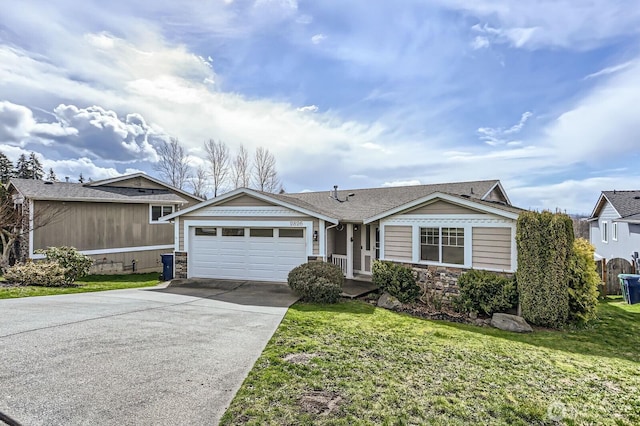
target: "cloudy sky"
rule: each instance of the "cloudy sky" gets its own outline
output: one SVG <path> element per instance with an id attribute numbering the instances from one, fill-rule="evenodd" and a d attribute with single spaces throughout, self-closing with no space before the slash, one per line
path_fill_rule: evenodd
<path id="1" fill-rule="evenodd" d="M 500 178 L 515 205 L 526 208 L 558 208 L 577 213 L 590 212 L 601 190 L 637 188 L 640 183 L 640 0 L 476 0 L 318 1 L 292 0 L 72 1 L 0 0 L 0 150 L 15 161 L 21 153 L 36 151 L 59 176 L 104 178 L 137 170 L 153 174 L 157 143 L 175 136 L 187 147 L 193 166 L 201 162 L 204 140 L 223 140 L 233 151 L 242 144 L 251 150 L 261 145 L 273 151 L 286 191 L 327 190 L 336 184 L 346 188 Z"/>

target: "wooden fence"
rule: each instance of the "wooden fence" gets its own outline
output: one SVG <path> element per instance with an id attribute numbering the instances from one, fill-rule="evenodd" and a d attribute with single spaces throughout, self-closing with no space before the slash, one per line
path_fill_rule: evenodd
<path id="1" fill-rule="evenodd" d="M 603 296 L 610 295 L 621 295 L 621 289 L 618 277 L 618 274 L 626 274 L 635 273 L 635 269 L 632 264 L 632 263 L 622 258 L 615 258 L 607 261 L 604 259 L 597 263 L 597 268 L 602 280 L 603 284 L 601 291 Z"/>

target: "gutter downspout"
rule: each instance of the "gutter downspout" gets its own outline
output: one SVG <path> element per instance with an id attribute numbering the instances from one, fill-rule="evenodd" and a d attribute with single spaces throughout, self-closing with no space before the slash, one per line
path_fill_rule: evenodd
<path id="1" fill-rule="evenodd" d="M 339 226 L 339 222 L 338 224 L 331 225 L 325 228 L 324 232 L 325 244 L 324 257 L 328 262 L 328 254 L 327 256 L 328 247 L 326 243 L 327 241 L 327 231 L 332 228 Z"/>

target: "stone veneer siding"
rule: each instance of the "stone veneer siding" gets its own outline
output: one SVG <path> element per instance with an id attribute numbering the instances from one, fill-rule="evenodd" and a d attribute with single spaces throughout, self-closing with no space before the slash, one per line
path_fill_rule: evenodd
<path id="1" fill-rule="evenodd" d="M 174 254 L 174 278 L 181 279 L 185 279 L 188 277 L 187 274 L 187 252 L 179 252 L 177 250 Z"/>
<path id="2" fill-rule="evenodd" d="M 443 303 L 450 305 L 453 298 L 459 295 L 458 278 L 470 269 L 444 266 L 416 264 L 397 262 L 412 269 L 416 276 L 416 281 L 423 289 L 427 289 L 433 291 L 441 297 Z M 514 275 L 511 273 L 507 273 L 493 272 L 499 275 L 510 278 Z"/>

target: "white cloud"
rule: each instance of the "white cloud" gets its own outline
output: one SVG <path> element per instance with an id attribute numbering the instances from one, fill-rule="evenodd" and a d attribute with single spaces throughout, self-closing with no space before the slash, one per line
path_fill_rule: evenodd
<path id="1" fill-rule="evenodd" d="M 547 127 L 542 142 L 556 150 L 557 155 L 599 166 L 605 164 L 612 165 L 610 161 L 620 161 L 626 154 L 638 152 L 638 140 L 640 140 L 640 123 L 637 112 L 640 101 L 640 62 L 636 62 L 595 87 L 586 95 L 575 102 Z"/>
<path id="2" fill-rule="evenodd" d="M 305 106 L 297 108 L 298 111 L 303 112 L 317 112 L 319 108 L 315 105 L 307 105 L 309 106 Z"/>
<path id="3" fill-rule="evenodd" d="M 318 44 L 319 44 L 327 38 L 324 34 L 317 34 L 311 37 L 311 39 L 312 43 L 317 45 Z"/>
<path id="4" fill-rule="evenodd" d="M 467 15 L 474 16 L 484 25 L 474 25 L 473 30 L 484 32 L 492 43 L 505 43 L 517 48 L 536 49 L 548 46 L 579 50 L 584 50 L 597 47 L 617 37 L 627 35 L 636 35 L 640 33 L 640 9 L 636 0 L 621 0 L 612 2 L 608 0 L 595 0 L 578 4 L 573 0 L 534 1 L 491 0 L 436 0 L 445 8 L 464 11 Z"/>
<path id="5" fill-rule="evenodd" d="M 476 36 L 472 42 L 471 43 L 471 47 L 475 50 L 486 48 L 490 46 L 490 43 L 488 38 L 483 36 Z"/>
<path id="6" fill-rule="evenodd" d="M 603 76 L 616 73 L 620 71 L 624 70 L 635 64 L 634 61 L 629 61 L 624 63 L 609 67 L 603 69 L 594 73 L 588 75 L 583 79 L 586 80 Z"/>
<path id="7" fill-rule="evenodd" d="M 399 180 L 395 181 L 385 182 L 381 185 L 384 187 L 393 187 L 408 186 L 412 186 L 419 185 L 422 183 L 418 180 Z"/>
<path id="8" fill-rule="evenodd" d="M 507 129 L 501 128 L 482 127 L 477 129 L 477 131 L 480 135 L 480 139 L 484 141 L 487 145 L 494 146 L 507 144 L 509 146 L 519 145 L 518 141 L 511 141 L 506 138 L 510 135 L 519 133 L 523 128 L 527 121 L 527 120 L 534 114 L 528 111 L 521 115 L 519 122 Z"/>
<path id="9" fill-rule="evenodd" d="M 64 126 L 60 123 L 56 123 L 36 122 L 32 112 L 29 108 L 6 101 L 0 101 L 0 142 L 16 142 L 21 143 L 30 138 L 35 137 L 40 137 L 46 139 L 53 137 L 70 136 L 77 135 L 78 131 L 71 126 Z"/>

